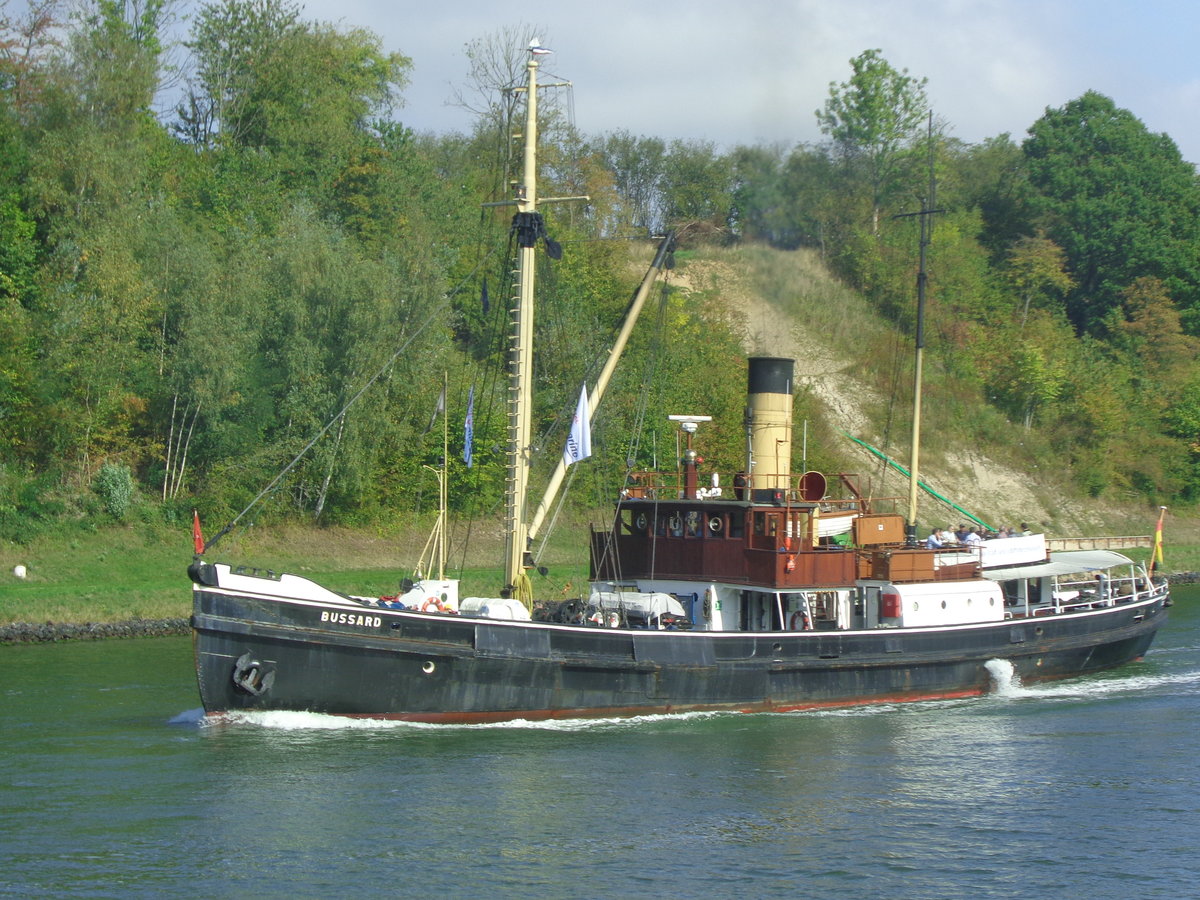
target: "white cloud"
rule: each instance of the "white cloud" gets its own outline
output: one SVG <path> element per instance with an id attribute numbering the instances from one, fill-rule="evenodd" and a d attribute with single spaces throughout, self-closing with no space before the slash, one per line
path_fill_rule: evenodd
<path id="1" fill-rule="evenodd" d="M 707 139 L 723 144 L 819 140 L 814 111 L 826 101 L 829 83 L 848 79 L 850 58 L 877 46 L 892 65 L 929 80 L 927 90 L 935 111 L 959 138 L 973 143 L 1007 131 L 1018 141 L 1047 107 L 1057 107 L 1092 88 L 1108 94 L 1156 130 L 1169 132 L 1190 159 L 1200 159 L 1200 125 L 1193 124 L 1199 74 L 1187 44 L 1200 13 L 1166 0 L 1145 0 L 1137 5 L 1093 0 L 836 0 L 661 0 L 657 3 L 626 0 L 535 7 L 528 18 L 491 0 L 462 0 L 441 4 L 364 0 L 313 0 L 304 8 L 306 17 L 370 28 L 382 36 L 386 47 L 413 57 L 414 71 L 401 118 L 412 128 L 437 131 L 468 128 L 468 114 L 445 105 L 453 84 L 462 84 L 468 70 L 463 48 L 469 41 L 521 23 L 546 27 L 542 39 L 557 52 L 544 66 L 546 72 L 574 81 L 577 125 L 588 134 L 623 129 L 664 138 Z"/>

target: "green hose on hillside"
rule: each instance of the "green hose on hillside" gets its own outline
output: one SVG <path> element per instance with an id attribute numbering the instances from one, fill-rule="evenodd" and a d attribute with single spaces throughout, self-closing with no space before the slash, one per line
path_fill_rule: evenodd
<path id="1" fill-rule="evenodd" d="M 945 503 L 973 522 L 990 532 L 995 530 L 988 525 L 982 520 L 936 491 L 919 479 L 917 479 L 918 486 L 936 499 Z M 895 469 L 906 477 L 911 478 L 911 473 L 906 468 L 893 460 L 884 453 L 868 443 L 843 432 L 846 437 L 863 447 Z"/>

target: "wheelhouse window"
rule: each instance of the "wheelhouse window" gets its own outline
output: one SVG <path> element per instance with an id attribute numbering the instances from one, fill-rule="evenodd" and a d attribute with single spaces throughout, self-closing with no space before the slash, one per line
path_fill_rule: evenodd
<path id="1" fill-rule="evenodd" d="M 729 520 L 728 537 L 742 539 L 745 533 L 745 517 L 743 513 L 739 512 L 735 512 L 729 516 Z"/>

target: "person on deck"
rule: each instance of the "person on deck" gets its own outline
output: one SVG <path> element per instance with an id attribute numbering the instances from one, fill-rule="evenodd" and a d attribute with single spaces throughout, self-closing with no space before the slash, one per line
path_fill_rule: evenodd
<path id="1" fill-rule="evenodd" d="M 970 545 L 981 542 L 982 538 L 978 528 L 972 526 L 963 542 L 965 544 Z"/>
<path id="2" fill-rule="evenodd" d="M 927 549 L 936 549 L 944 546 L 944 541 L 943 537 L 944 533 L 940 528 L 934 528 L 930 535 L 926 541 L 926 545 Z"/>

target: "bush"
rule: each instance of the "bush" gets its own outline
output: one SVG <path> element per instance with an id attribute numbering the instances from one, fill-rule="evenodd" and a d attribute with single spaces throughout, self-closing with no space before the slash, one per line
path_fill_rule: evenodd
<path id="1" fill-rule="evenodd" d="M 0 539 L 26 545 L 43 532 L 64 513 L 64 504 L 54 496 L 55 479 L 49 475 L 35 477 L 28 473 L 16 472 L 5 466 L 0 466 Z"/>
<path id="2" fill-rule="evenodd" d="M 93 484 L 93 488 L 103 501 L 105 510 L 117 520 L 123 520 L 127 514 L 134 498 L 135 488 L 132 472 L 128 466 L 106 462 L 100 467 Z"/>

